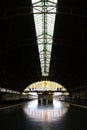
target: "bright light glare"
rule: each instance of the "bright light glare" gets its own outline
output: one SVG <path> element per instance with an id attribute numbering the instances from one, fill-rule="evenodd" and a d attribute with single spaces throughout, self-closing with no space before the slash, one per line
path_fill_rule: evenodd
<path id="1" fill-rule="evenodd" d="M 38 47 L 39 55 L 41 66 L 42 76 L 48 76 L 49 74 L 50 63 L 51 57 L 52 45 L 53 41 L 54 25 L 55 23 L 56 9 L 57 0 L 47 0 L 49 1 L 45 0 L 46 1 L 40 0 L 32 0 L 33 10 L 34 16 L 35 26 L 37 39 Z M 49 58 L 49 63 L 47 62 L 48 60 Z M 44 60 L 44 64 L 43 62 Z"/>
<path id="2" fill-rule="evenodd" d="M 61 95 L 65 92 L 67 92 L 67 89 L 65 87 L 58 83 L 52 81 L 48 81 L 44 80 L 46 81 L 39 81 L 31 84 L 25 88 L 24 92 L 28 91 L 27 92 L 29 91 L 29 95 L 31 91 L 32 92 L 33 90 L 33 92 L 36 91 L 43 91 L 41 92 L 46 91 L 56 91 L 54 94 L 54 96 Z M 63 91 L 63 92 L 62 93 L 62 91 Z M 68 94 L 69 94 L 69 93 L 68 92 Z"/>
<path id="3" fill-rule="evenodd" d="M 62 92 L 56 92 L 55 91 L 54 96 L 58 96 L 62 95 Z"/>
<path id="4" fill-rule="evenodd" d="M 35 92 L 33 92 L 28 94 L 32 95 L 37 96 L 37 93 Z"/>
<path id="5" fill-rule="evenodd" d="M 40 121 L 45 122 L 43 121 L 47 122 L 51 122 L 60 120 L 65 114 L 65 112 L 66 114 L 69 108 L 70 107 L 68 103 L 63 103 L 58 101 L 54 101 L 52 106 L 52 103 L 51 105 L 47 105 L 47 106 L 48 107 L 39 105 L 37 100 L 35 100 L 30 102 L 29 103 L 29 104 L 24 106 L 23 111 L 24 109 L 24 111 L 28 117 L 29 118 L 33 120 L 34 121 L 38 121 L 42 122 Z"/>

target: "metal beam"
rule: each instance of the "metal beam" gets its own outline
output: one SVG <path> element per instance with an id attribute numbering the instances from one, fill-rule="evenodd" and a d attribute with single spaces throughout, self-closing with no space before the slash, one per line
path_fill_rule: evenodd
<path id="1" fill-rule="evenodd" d="M 24 7 L 12 9 L 7 9 L 6 11 L 4 10 L 0 10 L 0 19 L 13 18 L 11 17 L 26 15 L 30 15 L 35 13 L 33 13 L 32 9 L 32 5 L 31 7 L 27 6 L 29 7 Z M 56 14 L 69 15 L 83 17 L 87 17 L 87 12 L 86 14 L 87 10 L 84 6 L 84 8 L 75 8 L 64 6 L 58 6 L 57 9 Z M 55 13 L 51 11 L 50 12 L 46 11 L 48 12 L 44 12 L 47 14 L 55 14 Z M 45 13 L 43 12 L 38 12 L 36 13 L 35 14 L 43 14 Z"/>
<path id="2" fill-rule="evenodd" d="M 30 90 L 26 91 L 23 92 L 27 93 L 31 93 L 35 92 L 40 93 L 41 92 L 42 93 L 47 92 L 52 93 L 57 92 L 61 92 L 64 93 L 69 91 L 63 90 L 65 91 L 61 90 L 57 90 L 53 91 L 55 90 L 48 90 L 50 91 L 46 90 L 48 91 L 44 90 L 46 91 L 41 90 L 43 91 L 39 90 Z"/>

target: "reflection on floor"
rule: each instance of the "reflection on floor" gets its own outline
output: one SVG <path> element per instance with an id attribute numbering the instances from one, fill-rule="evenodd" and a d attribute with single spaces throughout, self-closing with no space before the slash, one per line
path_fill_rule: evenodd
<path id="1" fill-rule="evenodd" d="M 26 106 L 25 105 L 23 109 L 25 113 L 28 117 L 29 118 L 34 121 L 52 122 L 53 121 L 60 120 L 61 118 L 62 117 L 63 117 L 65 113 L 67 113 L 69 106 L 69 104 L 65 103 L 60 103 L 60 101 L 58 101 L 54 100 L 53 103 L 54 104 L 40 104 L 42 105 L 38 104 L 38 100 L 36 100 L 29 102 Z"/>

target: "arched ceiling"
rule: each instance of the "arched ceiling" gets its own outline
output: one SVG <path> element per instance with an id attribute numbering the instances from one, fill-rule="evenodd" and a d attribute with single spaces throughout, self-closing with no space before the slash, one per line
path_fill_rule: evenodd
<path id="1" fill-rule="evenodd" d="M 53 42 L 51 59 L 50 68 L 50 72 L 48 77 L 42 77 L 38 51 L 38 45 L 37 47 L 35 28 L 33 16 L 31 8 L 31 1 L 29 0 L 2 0 L 4 1 L 0 1 L 0 87 L 3 87 L 21 92 L 22 91 L 31 83 L 45 79 L 58 82 L 64 86 L 69 90 L 73 88 L 78 87 L 84 84 L 87 84 L 87 2 L 84 0 L 60 0 L 58 1 L 56 18 L 54 36 Z"/>

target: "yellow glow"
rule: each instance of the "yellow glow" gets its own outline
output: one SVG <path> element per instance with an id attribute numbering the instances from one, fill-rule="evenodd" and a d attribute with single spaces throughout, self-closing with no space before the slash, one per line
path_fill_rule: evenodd
<path id="1" fill-rule="evenodd" d="M 26 87 L 24 91 L 65 91 L 66 93 L 67 89 L 65 87 L 58 83 L 52 81 L 48 81 L 44 80 L 46 81 L 40 81 L 33 83 L 30 85 Z M 65 95 L 66 95 L 66 94 L 65 93 Z"/>
<path id="2" fill-rule="evenodd" d="M 70 94 L 67 92 L 66 92 L 62 95 L 67 96 Z"/>

